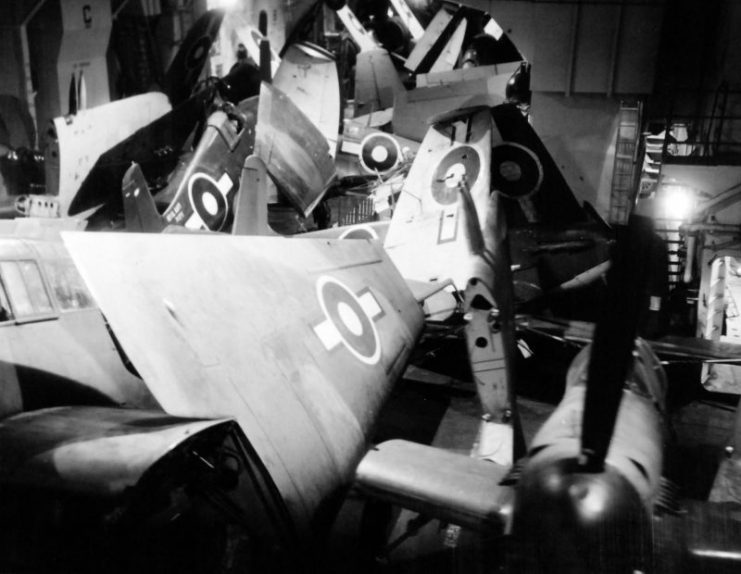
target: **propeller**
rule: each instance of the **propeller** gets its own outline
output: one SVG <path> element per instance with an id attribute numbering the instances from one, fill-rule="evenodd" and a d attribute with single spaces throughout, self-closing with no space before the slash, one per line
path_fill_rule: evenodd
<path id="1" fill-rule="evenodd" d="M 654 479 L 660 473 L 661 455 L 660 426 L 652 400 L 636 394 L 626 395 L 624 389 L 633 369 L 636 332 L 645 310 L 652 226 L 649 220 L 633 217 L 627 227 L 617 229 L 606 295 L 591 347 L 576 357 L 569 371 L 566 393 L 558 407 L 533 439 L 529 457 L 517 484 L 513 518 L 513 543 L 508 550 L 508 570 L 546 573 L 607 574 L 642 571 L 651 560 L 651 533 L 650 502 Z M 627 401 L 610 464 L 604 463 L 615 432 L 618 412 L 623 399 Z"/>
<path id="2" fill-rule="evenodd" d="M 587 376 L 587 388 L 582 423 L 580 465 L 585 472 L 602 472 L 614 429 L 624 384 L 632 364 L 634 343 L 640 320 L 644 311 L 647 280 L 649 273 L 649 246 L 652 241 L 652 227 L 650 221 L 639 216 L 632 216 L 628 226 L 616 230 L 617 239 L 610 269 L 607 276 L 607 294 L 595 330 Z"/>

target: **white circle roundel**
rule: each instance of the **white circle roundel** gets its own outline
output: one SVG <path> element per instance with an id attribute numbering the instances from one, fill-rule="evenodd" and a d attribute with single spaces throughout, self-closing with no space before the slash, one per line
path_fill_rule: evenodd
<path id="1" fill-rule="evenodd" d="M 188 181 L 188 195 L 191 206 L 195 213 L 206 228 L 215 231 L 220 231 L 225 225 L 229 212 L 229 207 L 226 195 L 217 181 L 207 174 L 203 173 L 194 173 Z"/>
<path id="2" fill-rule="evenodd" d="M 327 276 L 321 276 L 317 282 L 317 298 L 326 319 L 314 327 L 314 331 L 328 350 L 332 350 L 340 345 L 345 346 L 358 360 L 370 365 L 376 364 L 380 358 L 381 348 L 379 337 L 375 322 L 383 313 L 382 309 L 375 297 L 369 289 L 365 289 L 357 294 L 337 279 Z"/>

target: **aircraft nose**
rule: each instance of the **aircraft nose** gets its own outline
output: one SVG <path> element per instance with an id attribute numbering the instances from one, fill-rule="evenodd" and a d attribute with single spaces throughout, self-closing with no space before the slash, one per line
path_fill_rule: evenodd
<path id="1" fill-rule="evenodd" d="M 617 470 L 607 465 L 602 472 L 584 472 L 574 458 L 540 463 L 535 459 L 525 469 L 517 488 L 512 527 L 512 539 L 508 560 L 509 570 L 513 572 L 572 573 L 635 573 L 650 571 L 651 539 L 651 527 L 649 515 L 637 492 Z"/>

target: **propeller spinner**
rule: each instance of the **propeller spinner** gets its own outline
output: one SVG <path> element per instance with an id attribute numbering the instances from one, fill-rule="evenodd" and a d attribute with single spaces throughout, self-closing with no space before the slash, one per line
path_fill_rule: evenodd
<path id="1" fill-rule="evenodd" d="M 657 404 L 661 404 L 663 373 L 649 348 L 639 341 L 636 347 L 636 333 L 646 300 L 645 279 L 648 274 L 647 242 L 652 230 L 649 223 L 634 218 L 628 227 L 617 231 L 617 242 L 608 276 L 607 296 L 592 344 L 577 356 L 569 370 L 564 398 L 534 439 L 517 491 L 512 528 L 513 542 L 509 556 L 509 566 L 512 571 L 593 573 L 646 572 L 651 570 L 651 520 L 652 500 L 658 486 L 662 462 L 663 422 Z"/>

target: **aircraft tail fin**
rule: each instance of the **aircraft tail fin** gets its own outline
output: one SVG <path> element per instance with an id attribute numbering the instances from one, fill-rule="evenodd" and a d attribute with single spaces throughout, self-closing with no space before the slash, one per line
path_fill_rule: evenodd
<path id="1" fill-rule="evenodd" d="M 492 139 L 491 164 L 492 188 L 499 192 L 508 223 L 515 226 L 528 223 L 538 223 L 562 226 L 571 223 L 580 223 L 588 220 L 586 212 L 580 205 L 553 158 L 527 119 L 514 104 L 501 104 L 490 109 L 495 129 Z"/>
<path id="2" fill-rule="evenodd" d="M 133 232 L 161 232 L 165 226 L 164 222 L 158 212 L 142 170 L 138 164 L 132 163 L 124 175 L 122 187 L 126 230 Z"/>
<path id="3" fill-rule="evenodd" d="M 266 166 L 260 158 L 254 155 L 250 155 L 246 159 L 243 166 L 239 189 L 235 202 L 235 212 L 232 230 L 232 235 L 256 235 L 261 236 L 274 234 L 268 223 L 267 198 L 267 180 L 268 176 Z"/>
<path id="4" fill-rule="evenodd" d="M 221 25 L 224 15 L 223 10 L 209 10 L 200 17 L 192 26 L 166 73 L 163 82 L 163 90 L 168 96 L 173 107 L 185 101 L 191 94 L 197 82 L 209 55 L 210 49 L 215 40 Z"/>

